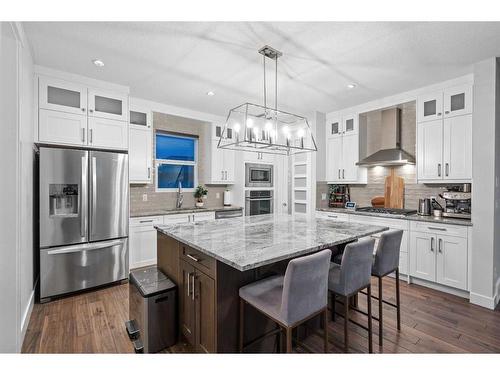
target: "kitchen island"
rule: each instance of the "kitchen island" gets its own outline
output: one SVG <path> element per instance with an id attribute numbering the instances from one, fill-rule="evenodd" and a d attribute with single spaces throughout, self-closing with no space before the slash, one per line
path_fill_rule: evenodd
<path id="1" fill-rule="evenodd" d="M 204 222 L 157 226 L 158 236 L 157 265 L 179 286 L 179 333 L 199 352 L 236 352 L 238 347 L 238 322 L 239 316 L 238 291 L 241 286 L 285 270 L 289 259 L 315 252 L 327 248 L 342 247 L 349 242 L 387 230 L 387 227 L 332 221 L 296 215 L 261 215 Z M 260 314 L 247 311 L 245 317 L 245 342 L 247 343 L 275 328 L 273 323 Z M 276 344 L 274 335 L 265 340 L 257 343 L 250 350 L 258 352 L 266 352 L 273 351 Z"/>

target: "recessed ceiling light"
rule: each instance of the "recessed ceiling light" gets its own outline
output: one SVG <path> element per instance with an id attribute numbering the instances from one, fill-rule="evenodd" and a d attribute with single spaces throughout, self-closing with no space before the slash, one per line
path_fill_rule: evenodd
<path id="1" fill-rule="evenodd" d="M 353 83 L 349 84 L 347 86 L 348 89 L 352 89 L 356 87 L 357 85 Z"/>
<path id="2" fill-rule="evenodd" d="M 92 59 L 93 64 L 98 67 L 102 67 L 104 66 L 104 62 L 102 60 L 98 59 L 94 59 L 93 61 Z"/>
<path id="3" fill-rule="evenodd" d="M 213 96 L 216 94 L 212 91 L 209 91 L 205 94 L 208 96 Z"/>

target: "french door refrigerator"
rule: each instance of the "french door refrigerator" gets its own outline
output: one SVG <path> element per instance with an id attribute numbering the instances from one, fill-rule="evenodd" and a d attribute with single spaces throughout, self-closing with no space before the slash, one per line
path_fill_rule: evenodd
<path id="1" fill-rule="evenodd" d="M 39 156 L 39 234 L 40 256 L 40 301 L 44 302 L 55 296 L 86 289 L 128 278 L 128 206 L 129 202 L 128 177 L 128 155 L 123 153 L 86 150 L 40 147 Z"/>

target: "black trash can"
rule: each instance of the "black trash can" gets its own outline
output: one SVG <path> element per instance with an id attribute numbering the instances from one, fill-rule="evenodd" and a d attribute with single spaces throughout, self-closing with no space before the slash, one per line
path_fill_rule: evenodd
<path id="1" fill-rule="evenodd" d="M 177 340 L 177 286 L 159 270 L 156 266 L 149 267 L 131 271 L 129 277 L 129 321 L 126 322 L 126 326 L 129 336 L 134 342 L 134 347 L 136 352 L 155 353 L 175 344 Z"/>

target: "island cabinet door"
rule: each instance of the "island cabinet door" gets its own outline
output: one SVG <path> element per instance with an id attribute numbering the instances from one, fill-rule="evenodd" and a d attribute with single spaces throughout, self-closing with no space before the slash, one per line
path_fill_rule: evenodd
<path id="1" fill-rule="evenodd" d="M 194 347 L 196 346 L 195 299 L 194 289 L 195 285 L 195 270 L 193 266 L 184 261 L 180 260 L 180 270 L 181 282 L 179 290 L 180 296 L 179 300 L 180 304 L 180 312 L 179 316 L 180 322 L 180 331 L 189 343 Z"/>
<path id="2" fill-rule="evenodd" d="M 196 275 L 195 288 L 196 314 L 196 348 L 198 352 L 212 353 L 216 353 L 215 326 L 215 283 L 213 279 L 201 272 L 197 271 Z"/>

